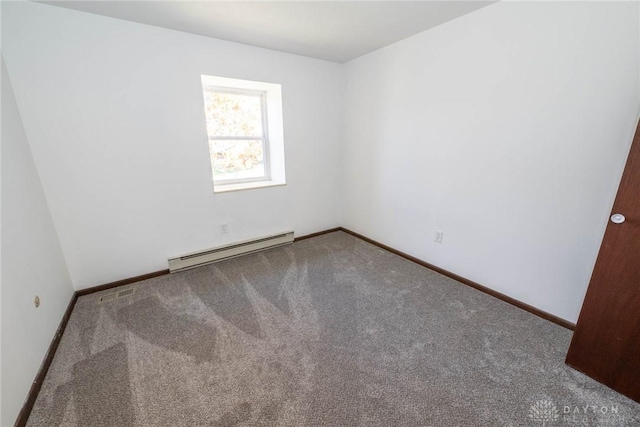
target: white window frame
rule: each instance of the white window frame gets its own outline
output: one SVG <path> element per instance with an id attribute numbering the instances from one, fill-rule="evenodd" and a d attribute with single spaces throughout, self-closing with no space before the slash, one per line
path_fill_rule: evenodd
<path id="1" fill-rule="evenodd" d="M 277 84 L 212 76 L 201 75 L 203 94 L 209 92 L 256 96 L 260 97 L 261 101 L 262 125 L 262 136 L 241 137 L 235 136 L 210 136 L 205 125 L 205 132 L 207 136 L 207 151 L 210 157 L 209 140 L 263 140 L 263 154 L 264 176 L 253 178 L 221 179 L 213 177 L 213 166 L 210 161 L 214 193 L 243 190 L 273 186 L 286 185 L 285 172 L 282 96 L 281 85 Z"/>
<path id="2" fill-rule="evenodd" d="M 234 184 L 261 181 L 267 181 L 271 179 L 269 156 L 269 140 L 266 95 L 266 91 L 223 87 L 219 86 L 203 85 L 203 92 L 240 95 L 247 96 L 258 97 L 260 100 L 262 135 L 248 136 L 214 136 L 208 135 L 208 141 L 225 140 L 239 141 L 244 140 L 249 141 L 262 140 L 264 174 L 262 177 L 258 177 L 227 179 L 214 178 L 214 183 L 217 182 L 222 185 L 227 184 Z"/>

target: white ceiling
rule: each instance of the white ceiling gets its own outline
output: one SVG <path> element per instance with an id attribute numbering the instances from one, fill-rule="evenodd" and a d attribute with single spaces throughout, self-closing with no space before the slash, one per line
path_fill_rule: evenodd
<path id="1" fill-rule="evenodd" d="M 87 1 L 41 1 L 48 4 L 170 29 L 342 63 L 350 60 L 493 3 L 489 1 L 293 1 L 286 2 L 248 1 Z"/>

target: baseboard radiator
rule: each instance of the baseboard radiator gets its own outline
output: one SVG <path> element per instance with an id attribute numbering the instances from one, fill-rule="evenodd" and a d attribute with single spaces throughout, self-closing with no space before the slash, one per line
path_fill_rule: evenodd
<path id="1" fill-rule="evenodd" d="M 271 248 L 291 243 L 294 241 L 294 232 L 286 232 L 284 233 L 243 241 L 205 250 L 187 254 L 181 256 L 168 259 L 169 269 L 171 273 L 185 270 L 220 261 L 252 253 Z"/>

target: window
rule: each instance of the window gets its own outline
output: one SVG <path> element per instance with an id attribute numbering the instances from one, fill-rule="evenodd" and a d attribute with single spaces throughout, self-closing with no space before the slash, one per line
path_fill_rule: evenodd
<path id="1" fill-rule="evenodd" d="M 282 106 L 280 85 L 274 84 L 207 76 L 202 76 L 206 125 L 214 188 L 214 192 L 238 190 L 284 184 L 284 156 L 282 132 Z"/>
<path id="2" fill-rule="evenodd" d="M 204 93 L 207 129 L 214 181 L 232 183 L 269 179 L 270 174 L 267 153 L 268 149 L 268 139 L 266 135 L 266 105 L 264 92 L 234 91 L 223 88 L 208 88 Z"/>

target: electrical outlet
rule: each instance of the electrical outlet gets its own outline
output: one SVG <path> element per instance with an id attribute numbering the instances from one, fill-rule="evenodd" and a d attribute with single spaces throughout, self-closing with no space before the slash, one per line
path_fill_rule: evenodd
<path id="1" fill-rule="evenodd" d="M 228 232 L 228 224 L 224 223 L 219 225 L 219 233 L 222 234 L 227 234 Z"/>
<path id="2" fill-rule="evenodd" d="M 437 243 L 442 243 L 443 239 L 443 231 L 437 230 L 435 233 L 434 241 Z"/>

